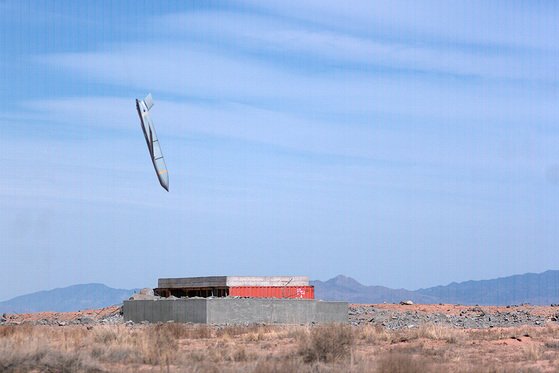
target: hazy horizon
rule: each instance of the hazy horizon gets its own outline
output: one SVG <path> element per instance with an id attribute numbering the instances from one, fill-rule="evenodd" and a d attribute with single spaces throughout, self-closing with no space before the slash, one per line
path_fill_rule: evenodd
<path id="1" fill-rule="evenodd" d="M 0 299 L 0 302 L 12 300 L 15 298 L 23 297 L 42 292 L 48 292 L 63 289 L 92 285 L 99 285 L 107 287 L 114 290 L 127 290 L 142 289 L 142 287 L 136 287 L 127 289 L 117 286 L 111 286 L 105 283 L 94 282 L 90 283 L 69 284 L 65 286 L 61 286 L 53 288 L 41 289 L 23 294 L 19 294 L 7 299 Z M 472 281 L 482 281 L 499 280 L 504 278 L 528 275 L 541 275 L 550 271 L 558 271 L 556 270 L 549 270 L 539 273 L 529 273 L 513 274 L 502 277 L 460 281 L 460 282 L 453 281 L 443 284 L 439 284 L 429 287 L 430 288 L 435 288 L 439 286 L 445 287 L 451 285 L 459 283 L 466 283 Z M 376 284 L 370 284 L 362 283 L 351 276 L 346 274 L 339 274 L 327 279 L 308 279 L 312 282 L 317 281 L 324 283 L 331 280 L 334 280 L 341 276 L 357 281 L 361 285 L 368 287 L 373 286 L 383 286 Z M 428 288 L 408 289 L 404 288 L 389 288 L 393 290 L 402 290 L 415 291 L 424 290 Z M 158 283 L 150 284 L 144 286 L 148 288 L 154 288 Z"/>
<path id="2" fill-rule="evenodd" d="M 559 5 L 553 2 L 485 1 L 452 2 L 356 1 L 348 8 L 335 1 L 229 2 L 48 2 L 0 1 L 0 101 L 0 140 L 3 176 L 0 182 L 0 282 L 0 301 L 35 291 L 95 282 L 118 288 L 154 287 L 158 278 L 215 275 L 305 275 L 323 281 L 342 273 L 364 284 L 411 290 L 469 280 L 487 279 L 559 268 L 559 125 Z M 161 190 L 150 162 L 133 101 L 152 92 L 155 104 L 151 113 L 169 170 L 170 193 Z"/>

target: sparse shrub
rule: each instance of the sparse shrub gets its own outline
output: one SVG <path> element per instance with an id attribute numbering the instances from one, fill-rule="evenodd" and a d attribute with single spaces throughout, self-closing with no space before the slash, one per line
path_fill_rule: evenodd
<path id="1" fill-rule="evenodd" d="M 420 373 L 433 372 L 433 366 L 426 359 L 397 352 L 391 352 L 384 355 L 378 360 L 375 371 L 377 373 Z"/>
<path id="2" fill-rule="evenodd" d="M 245 348 L 244 347 L 240 347 L 234 352 L 233 356 L 233 360 L 237 362 L 243 362 L 248 360 L 248 356 Z"/>
<path id="3" fill-rule="evenodd" d="M 527 360 L 532 361 L 536 361 L 542 358 L 543 353 L 542 348 L 540 345 L 533 343 L 528 343 L 524 348 L 524 358 Z"/>
<path id="4" fill-rule="evenodd" d="M 559 350 L 559 341 L 555 340 L 553 341 L 549 341 L 545 343 L 545 347 L 550 349 Z"/>
<path id="5" fill-rule="evenodd" d="M 167 364 L 176 358 L 176 352 L 178 345 L 177 338 L 173 337 L 177 330 L 176 325 L 177 324 L 170 323 L 166 324 L 159 324 L 152 326 L 146 330 L 147 341 L 147 347 L 143 352 L 144 360 L 146 363 L 155 365 L 164 363 Z"/>
<path id="6" fill-rule="evenodd" d="M 265 325 L 253 324 L 247 325 L 231 325 L 227 326 L 217 329 L 216 334 L 217 337 L 233 337 L 241 335 L 256 333 L 264 333 L 270 331 L 270 326 Z"/>
<path id="7" fill-rule="evenodd" d="M 94 341 L 97 343 L 105 344 L 105 345 L 117 340 L 118 336 L 116 332 L 113 329 L 109 328 L 99 328 L 94 331 Z"/>
<path id="8" fill-rule="evenodd" d="M 209 326 L 205 325 L 196 325 L 189 328 L 188 327 L 188 332 L 186 336 L 186 338 L 191 339 L 202 339 L 211 338 L 212 336 L 212 330 Z"/>
<path id="9" fill-rule="evenodd" d="M 206 373 L 219 373 L 223 371 L 223 370 L 219 368 L 219 366 L 214 363 L 213 363 L 205 361 L 197 363 L 188 366 L 188 368 L 184 370 L 179 370 L 179 372 Z"/>
<path id="10" fill-rule="evenodd" d="M 194 362 L 203 362 L 208 360 L 207 357 L 207 352 L 205 351 L 197 352 L 199 351 L 195 351 L 193 352 L 189 352 L 186 356 L 185 354 L 186 359 L 191 361 Z"/>
<path id="11" fill-rule="evenodd" d="M 267 360 L 263 360 L 259 361 L 253 371 L 253 373 L 290 373 L 294 372 L 303 373 L 314 371 L 312 366 L 308 365 L 304 365 L 300 360 L 292 359 L 271 359 Z"/>
<path id="12" fill-rule="evenodd" d="M 391 334 L 383 327 L 379 325 L 366 325 L 359 329 L 358 336 L 360 339 L 364 340 L 368 343 L 377 344 L 381 342 L 386 342 L 391 340 Z"/>
<path id="13" fill-rule="evenodd" d="M 292 338 L 299 341 L 307 337 L 308 335 L 308 330 L 305 329 L 301 327 L 291 327 L 287 329 L 286 337 L 288 338 Z"/>
<path id="14" fill-rule="evenodd" d="M 133 347 L 127 346 L 113 346 L 102 348 L 97 346 L 92 348 L 91 353 L 92 358 L 105 362 L 120 363 L 137 363 L 142 362 L 143 358 L 142 355 L 138 349 Z"/>
<path id="15" fill-rule="evenodd" d="M 211 328 L 207 325 L 192 325 L 180 323 L 166 323 L 158 325 L 159 328 L 176 339 L 197 339 L 212 338 L 212 332 Z"/>
<path id="16" fill-rule="evenodd" d="M 350 357 L 351 349 L 354 344 L 354 334 L 350 326 L 342 324 L 329 324 L 327 325 L 320 325 L 311 329 L 310 334 L 307 338 L 303 338 L 300 342 L 299 352 L 303 357 L 306 362 L 318 361 L 325 362 L 332 362 Z"/>
<path id="17" fill-rule="evenodd" d="M 12 325 L 7 325 L 3 326 L 0 326 L 0 338 L 9 337 L 13 335 L 18 330 L 18 326 Z"/>
<path id="18" fill-rule="evenodd" d="M 0 350 L 0 371 L 4 373 L 15 373 L 35 371 L 42 372 L 73 372 L 96 373 L 104 372 L 100 368 L 86 357 L 73 351 L 71 352 L 63 352 L 51 349 L 47 347 L 38 348 L 32 347 L 28 348 L 22 347 L 16 350 L 10 348 L 8 349 L 3 346 Z"/>
<path id="19" fill-rule="evenodd" d="M 439 325 L 431 324 L 425 324 L 415 328 L 411 329 L 408 335 L 408 339 L 414 339 L 423 338 L 435 340 L 443 340 L 449 343 L 456 343 L 459 341 L 464 339 L 464 334 L 462 331 L 449 327 Z"/>

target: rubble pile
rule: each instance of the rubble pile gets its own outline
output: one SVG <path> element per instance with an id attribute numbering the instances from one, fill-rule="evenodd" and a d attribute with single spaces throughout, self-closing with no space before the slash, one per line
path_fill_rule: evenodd
<path id="1" fill-rule="evenodd" d="M 456 311 L 456 306 L 446 312 L 427 312 L 417 309 L 408 309 L 400 307 L 379 307 L 375 305 L 362 305 L 354 304 L 349 307 L 349 320 L 352 325 L 362 325 L 367 324 L 380 325 L 389 329 L 396 329 L 409 328 L 425 324 L 434 324 L 457 328 L 482 328 L 505 327 L 515 327 L 524 325 L 541 326 L 559 321 L 559 312 L 550 315 L 535 313 L 531 310 L 518 306 L 510 306 L 496 310 L 491 307 L 484 308 L 479 306 L 469 307 L 465 306 Z"/>

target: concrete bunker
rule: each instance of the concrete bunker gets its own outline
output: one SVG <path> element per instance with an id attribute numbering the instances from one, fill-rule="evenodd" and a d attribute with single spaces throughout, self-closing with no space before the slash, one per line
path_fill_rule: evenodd
<path id="1" fill-rule="evenodd" d="M 255 323 L 278 324 L 302 324 L 328 322 L 348 322 L 348 303 L 314 300 L 314 287 L 310 285 L 307 277 L 301 276 L 246 277 L 234 276 L 213 276 L 211 277 L 167 278 L 159 279 L 158 287 L 154 289 L 155 296 L 151 299 L 128 300 L 123 303 L 123 314 L 126 321 L 140 322 L 144 321 L 153 322 L 180 322 L 218 324 L 246 324 Z"/>

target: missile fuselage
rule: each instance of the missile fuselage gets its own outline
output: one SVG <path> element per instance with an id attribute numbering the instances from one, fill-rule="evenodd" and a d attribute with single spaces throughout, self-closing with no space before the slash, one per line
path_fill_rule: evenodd
<path id="1" fill-rule="evenodd" d="M 143 100 L 136 99 L 136 106 L 139 117 L 140 117 L 141 125 L 148 148 L 149 154 L 153 164 L 156 174 L 161 185 L 165 190 L 169 191 L 169 179 L 168 172 L 154 126 L 149 114 L 149 111 L 153 105 L 153 101 L 150 94 Z"/>

